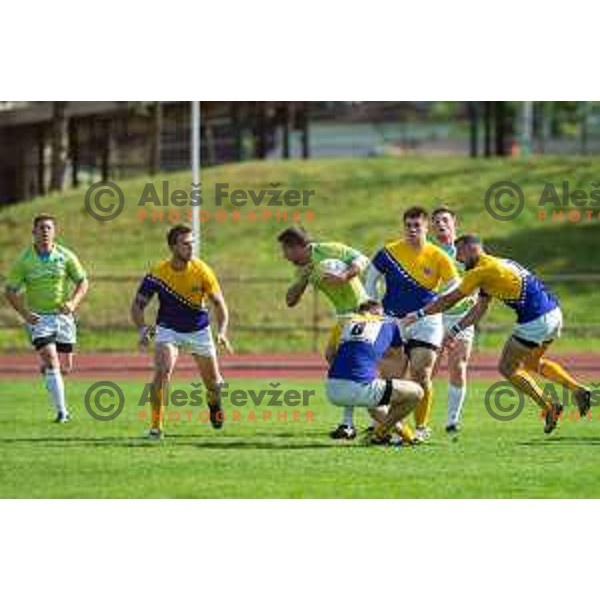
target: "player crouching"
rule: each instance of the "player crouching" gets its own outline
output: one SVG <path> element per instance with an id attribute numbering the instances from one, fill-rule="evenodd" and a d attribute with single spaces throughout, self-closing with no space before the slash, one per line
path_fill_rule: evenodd
<path id="1" fill-rule="evenodd" d="M 378 365 L 386 352 L 391 348 L 398 348 L 403 345 L 397 321 L 383 315 L 382 305 L 378 301 L 369 300 L 361 305 L 356 313 L 337 325 L 331 340 L 327 352 L 331 360 L 326 385 L 327 397 L 332 404 L 342 407 L 353 406 L 365 407 L 378 424 L 375 428 L 370 443 L 375 444 L 387 444 L 391 438 L 390 433 L 395 430 L 401 431 L 401 421 L 413 411 L 423 396 L 423 389 L 415 382 L 396 379 L 382 379 L 378 377 Z"/>

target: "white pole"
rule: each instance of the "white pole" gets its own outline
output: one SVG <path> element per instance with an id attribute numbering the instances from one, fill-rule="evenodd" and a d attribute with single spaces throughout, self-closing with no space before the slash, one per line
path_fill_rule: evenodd
<path id="1" fill-rule="evenodd" d="M 201 157 L 200 130 L 201 124 L 200 101 L 191 101 L 192 117 L 191 129 L 192 155 L 192 183 L 197 185 L 200 181 L 200 167 Z M 199 212 L 200 212 L 200 206 L 192 206 L 192 227 L 194 240 L 193 253 L 194 257 L 200 257 L 201 236 Z"/>
<path id="2" fill-rule="evenodd" d="M 522 131 L 521 156 L 527 156 L 531 153 L 533 144 L 532 136 L 533 128 L 533 103 L 530 101 L 524 101 L 522 104 Z"/>

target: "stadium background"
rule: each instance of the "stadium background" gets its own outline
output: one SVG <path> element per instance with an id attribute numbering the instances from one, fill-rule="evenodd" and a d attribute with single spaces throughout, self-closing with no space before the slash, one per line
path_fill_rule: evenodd
<path id="1" fill-rule="evenodd" d="M 544 439 L 532 405 L 511 423 L 495 421 L 486 411 L 484 400 L 491 381 L 498 380 L 496 357 L 513 321 L 511 312 L 496 304 L 480 328 L 465 413 L 465 435 L 454 445 L 444 435 L 446 382 L 442 371 L 436 379 L 432 441 L 424 447 L 397 453 L 337 444 L 326 435 L 340 414 L 323 399 L 321 349 L 332 318 L 327 303 L 310 292 L 296 309 L 288 310 L 283 299 L 293 271 L 281 257 L 275 235 L 287 224 L 275 219 L 249 221 L 250 206 L 241 208 L 241 222 L 210 220 L 202 225 L 201 255 L 218 273 L 231 311 L 231 338 L 239 354 L 223 358 L 226 378 L 247 389 L 260 389 L 274 381 L 289 389 L 316 389 L 315 422 L 296 425 L 270 422 L 230 423 L 218 433 L 203 423 L 169 422 L 164 446 L 148 448 L 135 403 L 150 373 L 151 357 L 137 355 L 137 335 L 129 321 L 129 304 L 146 266 L 166 256 L 165 233 L 171 223 L 140 219 L 138 201 L 149 181 L 159 190 L 166 179 L 172 189 L 190 190 L 190 102 L 0 102 L 0 278 L 30 240 L 31 216 L 42 211 L 57 215 L 61 242 L 75 250 L 90 273 L 91 289 L 79 312 L 79 373 L 66 383 L 75 418 L 63 431 L 52 424 L 36 361 L 16 316 L 0 301 L 0 446 L 3 450 L 1 497 L 597 497 L 599 488 L 593 467 L 598 423 L 570 423 L 570 412 L 552 439 Z M 586 381 L 598 381 L 599 289 L 600 222 L 595 211 L 591 222 L 539 221 L 537 202 L 547 182 L 592 192 L 600 164 L 600 102 L 561 102 L 513 102 L 287 102 L 202 102 L 202 208 L 215 215 L 214 185 L 225 182 L 233 189 L 315 190 L 309 206 L 315 220 L 305 223 L 315 238 L 347 242 L 370 255 L 386 240 L 400 235 L 400 214 L 406 206 L 448 204 L 460 214 L 463 231 L 479 231 L 491 251 L 514 258 L 542 275 L 560 295 L 568 327 L 553 352 L 565 354 L 564 362 Z M 128 402 L 119 420 L 95 422 L 82 407 L 89 384 L 102 378 L 120 383 Z M 91 183 L 111 180 L 121 187 L 126 203 L 120 216 L 104 223 L 90 217 L 83 200 Z M 510 221 L 497 221 L 485 210 L 485 193 L 494 182 L 509 180 L 522 187 L 526 200 L 522 214 Z M 176 371 L 176 386 L 187 390 L 196 376 L 187 358 Z M 525 115 L 532 134 L 524 137 Z"/>
<path id="2" fill-rule="evenodd" d="M 418 202 L 430 208 L 442 202 L 460 211 L 463 229 L 480 231 L 491 250 L 508 255 L 539 271 L 560 294 L 567 311 L 568 347 L 588 349 L 600 337 L 600 323 L 591 316 L 600 299 L 597 289 L 600 273 L 594 251 L 600 225 L 596 211 L 591 223 L 538 221 L 536 203 L 546 182 L 568 182 L 589 192 L 596 177 L 600 144 L 600 102 L 530 102 L 532 142 L 522 139 L 523 103 L 512 102 L 278 102 L 202 102 L 203 207 L 213 215 L 202 227 L 202 255 L 217 268 L 232 309 L 232 327 L 240 352 L 279 351 L 318 352 L 331 317 L 326 302 L 314 295 L 292 311 L 286 310 L 282 299 L 292 271 L 280 257 L 274 236 L 285 224 L 270 218 L 267 222 L 215 222 L 214 183 L 227 182 L 233 188 L 260 190 L 279 182 L 281 189 L 315 190 L 310 206 L 315 222 L 303 222 L 316 238 L 345 240 L 371 255 L 382 241 L 398 234 L 401 208 Z M 117 352 L 132 349 L 128 313 L 129 300 L 147 264 L 164 256 L 163 234 L 170 222 L 165 208 L 162 222 L 140 221 L 136 204 L 147 182 L 154 182 L 158 191 L 166 178 L 173 189 L 190 189 L 190 103 L 114 102 L 0 103 L 0 232 L 2 239 L 0 278 L 28 239 L 31 214 L 44 210 L 58 214 L 64 244 L 74 247 L 90 270 L 93 286 L 80 314 L 82 340 L 88 349 Z M 83 197 L 90 184 L 102 180 L 114 181 L 124 189 L 127 205 L 115 222 L 99 223 L 84 212 Z M 522 215 L 510 222 L 498 222 L 485 213 L 484 198 L 487 187 L 499 180 L 513 180 L 522 187 L 528 202 Z M 26 351 L 17 318 L 4 302 L 0 310 L 0 350 L 5 353 Z M 479 344 L 494 348 L 510 314 L 498 308 L 483 325 Z M 252 207 L 241 208 L 242 220 Z"/>

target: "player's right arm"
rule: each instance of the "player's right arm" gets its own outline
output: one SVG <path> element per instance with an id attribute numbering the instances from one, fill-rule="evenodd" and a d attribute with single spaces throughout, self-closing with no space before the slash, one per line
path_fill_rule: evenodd
<path id="1" fill-rule="evenodd" d="M 5 291 L 5 296 L 8 302 L 15 311 L 20 314 L 23 319 L 29 324 L 34 325 L 40 320 L 40 316 L 28 310 L 24 301 L 24 294 L 16 292 L 7 287 Z"/>
<path id="2" fill-rule="evenodd" d="M 130 315 L 133 322 L 138 329 L 140 337 L 139 344 L 143 347 L 147 346 L 151 336 L 152 332 L 151 328 L 146 325 L 144 314 L 146 308 L 156 290 L 156 285 L 153 279 L 150 275 L 146 275 L 140 285 L 133 300 L 130 311 Z"/>
<path id="3" fill-rule="evenodd" d="M 25 298 L 23 292 L 25 285 L 25 271 L 23 263 L 20 259 L 9 271 L 5 288 L 5 296 L 8 302 L 15 311 L 30 325 L 34 325 L 40 320 L 40 316 L 30 311 L 25 304 Z"/>
<path id="4" fill-rule="evenodd" d="M 476 325 L 483 317 L 486 313 L 492 300 L 491 296 L 484 293 L 480 293 L 476 303 L 467 313 L 462 319 L 452 326 L 446 335 L 442 344 L 452 346 L 454 338 L 464 330 L 472 325 Z"/>
<path id="5" fill-rule="evenodd" d="M 367 294 L 371 299 L 379 300 L 383 297 L 382 288 L 384 284 L 384 274 L 377 269 L 377 268 L 371 261 L 366 269 L 364 286 Z"/>
<path id="6" fill-rule="evenodd" d="M 288 289 L 286 295 L 286 303 L 289 308 L 293 307 L 299 302 L 307 287 L 309 282 L 308 276 L 308 272 L 303 272 L 294 282 Z"/>

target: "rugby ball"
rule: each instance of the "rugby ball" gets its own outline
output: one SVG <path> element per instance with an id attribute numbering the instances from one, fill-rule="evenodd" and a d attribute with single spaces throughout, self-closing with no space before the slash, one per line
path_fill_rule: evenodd
<path id="1" fill-rule="evenodd" d="M 333 259 L 325 259 L 319 263 L 319 270 L 322 275 L 328 274 L 339 275 L 347 271 L 349 267 L 346 263 L 341 260 L 331 258 Z"/>

